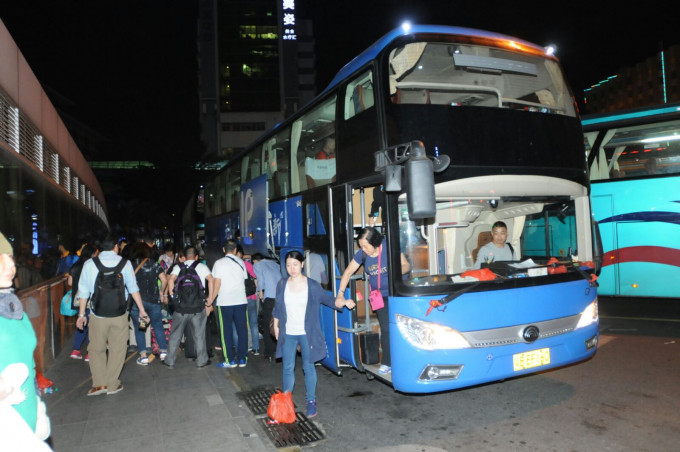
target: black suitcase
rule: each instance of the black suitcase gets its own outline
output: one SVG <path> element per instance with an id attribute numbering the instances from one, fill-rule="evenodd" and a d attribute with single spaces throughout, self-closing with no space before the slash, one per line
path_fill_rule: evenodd
<path id="1" fill-rule="evenodd" d="M 376 364 L 380 362 L 379 351 L 379 334 L 376 332 L 366 332 L 359 335 L 360 340 L 361 358 L 362 363 L 367 364 Z"/>

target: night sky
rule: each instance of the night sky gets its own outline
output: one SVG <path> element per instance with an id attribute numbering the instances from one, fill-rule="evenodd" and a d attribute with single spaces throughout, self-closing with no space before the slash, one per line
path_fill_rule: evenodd
<path id="1" fill-rule="evenodd" d="M 90 160 L 151 160 L 162 170 L 146 177 L 146 186 L 138 189 L 138 180 L 131 183 L 113 177 L 114 181 L 150 198 L 145 204 L 125 203 L 126 194 L 109 203 L 110 214 L 118 215 L 136 209 L 135 218 L 145 214 L 156 219 L 159 212 L 181 212 L 193 183 L 183 179 L 182 170 L 204 152 L 199 138 L 196 43 L 196 1 L 188 0 L 21 0 L 1 4 L 0 16 L 58 110 L 92 130 L 97 152 L 85 152 Z M 321 91 L 343 65 L 405 19 L 414 23 L 455 25 L 503 33 L 542 45 L 554 44 L 577 99 L 581 101 L 583 89 L 657 53 L 661 48 L 680 43 L 680 28 L 672 1 L 646 1 L 630 6 L 619 1 L 559 2 L 534 1 L 372 0 L 296 0 L 298 16 L 313 19 L 316 45 L 317 88 Z M 108 197 L 122 187 L 107 186 L 111 181 L 99 179 Z M 178 197 L 181 205 L 170 205 Z"/>
<path id="2" fill-rule="evenodd" d="M 59 107 L 101 135 L 109 145 L 104 152 L 115 154 L 92 156 L 101 160 L 122 156 L 129 158 L 148 158 L 165 165 L 184 163 L 200 153 L 195 47 L 196 5 L 191 0 L 136 0 L 108 1 L 21 0 L 0 6 L 0 16 L 50 96 L 60 94 Z M 569 80 L 579 100 L 584 88 L 658 52 L 661 42 L 666 47 L 680 42 L 680 28 L 676 23 L 676 13 L 667 9 L 672 2 L 645 1 L 636 9 L 611 1 L 588 2 L 488 1 L 297 0 L 298 15 L 312 18 L 314 22 L 317 58 L 317 86 L 321 90 L 342 66 L 388 31 L 407 19 L 415 23 L 448 24 L 489 30 L 512 35 L 542 45 L 555 44 Z"/>

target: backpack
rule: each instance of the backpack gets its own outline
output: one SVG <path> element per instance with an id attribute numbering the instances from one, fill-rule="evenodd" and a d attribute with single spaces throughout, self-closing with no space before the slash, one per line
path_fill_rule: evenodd
<path id="1" fill-rule="evenodd" d="M 124 315 L 127 311 L 127 304 L 125 294 L 125 285 L 122 271 L 128 260 L 123 259 L 114 267 L 107 267 L 103 266 L 99 258 L 94 256 L 93 261 L 97 268 L 98 272 L 95 282 L 94 291 L 91 298 L 91 305 L 93 313 L 97 316 L 110 318 Z"/>
<path id="2" fill-rule="evenodd" d="M 173 306 L 176 311 L 183 314 L 195 314 L 201 312 L 205 307 L 206 300 L 204 288 L 202 281 L 195 269 L 200 261 L 195 261 L 188 267 L 183 263 L 179 263 L 180 271 L 174 287 L 174 291 Z"/>
<path id="3" fill-rule="evenodd" d="M 244 280 L 245 289 L 246 297 L 250 297 L 256 293 L 256 285 L 255 280 L 245 268 L 235 260 L 230 258 L 233 261 L 239 265 L 243 269 L 247 276 Z"/>

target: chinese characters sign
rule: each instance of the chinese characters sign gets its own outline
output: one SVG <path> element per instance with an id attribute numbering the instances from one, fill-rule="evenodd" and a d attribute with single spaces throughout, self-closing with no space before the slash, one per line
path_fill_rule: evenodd
<path id="1" fill-rule="evenodd" d="M 296 40 L 297 36 L 296 35 L 295 27 L 296 23 L 295 4 L 295 0 L 282 0 L 282 27 L 283 31 L 282 38 L 284 40 Z"/>

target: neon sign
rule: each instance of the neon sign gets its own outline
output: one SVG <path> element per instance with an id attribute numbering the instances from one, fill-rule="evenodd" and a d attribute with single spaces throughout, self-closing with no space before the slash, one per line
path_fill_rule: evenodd
<path id="1" fill-rule="evenodd" d="M 295 0 L 282 0 L 282 26 L 283 30 L 282 39 L 285 40 L 296 40 L 297 38 L 295 28 L 296 23 L 295 4 Z"/>

